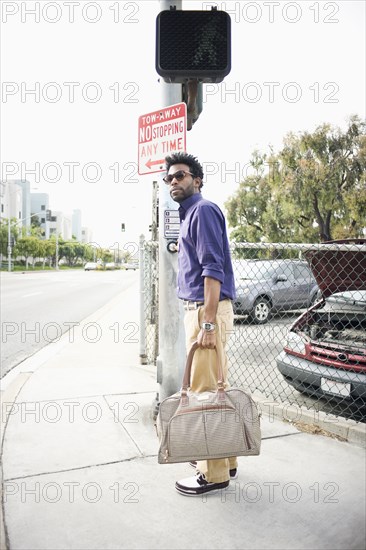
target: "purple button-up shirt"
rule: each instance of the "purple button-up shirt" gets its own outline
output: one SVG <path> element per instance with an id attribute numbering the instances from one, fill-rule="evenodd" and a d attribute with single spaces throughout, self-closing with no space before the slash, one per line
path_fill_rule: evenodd
<path id="1" fill-rule="evenodd" d="M 179 209 L 180 221 L 180 234 L 178 244 L 178 298 L 193 301 L 204 301 L 204 277 L 208 276 L 221 282 L 220 300 L 227 298 L 235 299 L 235 284 L 224 215 L 217 205 L 203 198 L 201 193 L 196 193 L 181 202 Z"/>

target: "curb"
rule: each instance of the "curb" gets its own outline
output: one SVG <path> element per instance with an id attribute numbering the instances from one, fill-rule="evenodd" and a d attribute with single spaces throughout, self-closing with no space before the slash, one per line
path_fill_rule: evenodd
<path id="1" fill-rule="evenodd" d="M 8 420 L 15 402 L 19 393 L 32 374 L 32 372 L 22 372 L 17 375 L 8 386 L 7 389 L 0 392 L 1 396 L 1 415 L 0 422 L 2 434 L 0 440 L 0 479 L 1 485 L 0 492 L 1 490 L 0 498 L 1 502 L 0 507 L 0 550 L 8 550 L 9 544 L 4 515 L 3 486 L 3 479 L 2 458 L 3 444 Z"/>
<path id="2" fill-rule="evenodd" d="M 260 411 L 270 419 L 274 417 L 288 423 L 292 424 L 300 431 L 332 437 L 366 449 L 366 424 L 352 420 L 347 420 L 325 412 L 307 409 L 297 405 L 276 402 L 264 399 L 254 394 L 252 397 L 258 406 Z"/>

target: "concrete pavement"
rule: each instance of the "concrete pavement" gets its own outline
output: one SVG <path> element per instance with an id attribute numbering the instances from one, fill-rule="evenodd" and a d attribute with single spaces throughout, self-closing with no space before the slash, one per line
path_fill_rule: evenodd
<path id="1" fill-rule="evenodd" d="M 162 465 L 157 464 L 158 441 L 152 419 L 153 405 L 157 390 L 155 367 L 139 365 L 138 290 L 136 286 L 126 291 L 66 335 L 14 369 L 2 380 L 2 460 L 4 520 L 1 547 L 13 550 L 78 549 L 292 549 L 365 549 L 365 429 L 349 422 L 346 432 L 338 423 L 339 430 L 349 441 L 299 431 L 293 423 L 280 420 L 276 415 L 262 415 L 262 451 L 259 457 L 239 457 L 239 476 L 228 489 L 208 496 L 191 498 L 180 495 L 174 489 L 175 480 L 193 475 L 194 471 L 186 464 Z"/>

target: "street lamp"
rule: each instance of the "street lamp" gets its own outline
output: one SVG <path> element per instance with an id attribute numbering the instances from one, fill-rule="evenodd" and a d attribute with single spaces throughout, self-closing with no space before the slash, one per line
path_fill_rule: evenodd
<path id="1" fill-rule="evenodd" d="M 10 215 L 8 218 L 8 244 L 7 248 L 8 258 L 8 270 L 10 273 L 11 269 L 11 255 L 12 251 L 11 244 L 11 232 Z"/>

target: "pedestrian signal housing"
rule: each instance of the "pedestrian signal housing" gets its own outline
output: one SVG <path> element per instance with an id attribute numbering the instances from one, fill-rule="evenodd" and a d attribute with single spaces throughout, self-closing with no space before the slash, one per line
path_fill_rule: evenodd
<path id="1" fill-rule="evenodd" d="M 182 83 L 192 79 L 197 79 L 202 82 L 209 83 L 221 82 L 229 73 L 231 69 L 231 21 L 228 13 L 214 9 L 210 11 L 182 10 L 171 9 L 160 12 L 156 19 L 156 71 L 167 83 Z"/>

